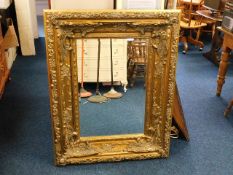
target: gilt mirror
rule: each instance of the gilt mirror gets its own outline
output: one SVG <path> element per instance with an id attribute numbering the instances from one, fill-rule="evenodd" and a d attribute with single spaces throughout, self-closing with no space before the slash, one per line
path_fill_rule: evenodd
<path id="1" fill-rule="evenodd" d="M 46 45 L 50 98 L 50 102 L 55 158 L 56 165 L 76 164 L 126 160 L 131 159 L 140 159 L 168 157 L 169 153 L 173 101 L 175 85 L 175 79 L 179 33 L 179 11 L 175 10 L 156 11 L 152 10 L 81 10 L 77 11 L 45 10 L 44 15 Z"/>

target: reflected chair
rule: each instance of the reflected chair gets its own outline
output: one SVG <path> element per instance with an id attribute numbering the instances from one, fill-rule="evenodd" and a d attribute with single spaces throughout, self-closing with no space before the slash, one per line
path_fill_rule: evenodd
<path id="1" fill-rule="evenodd" d="M 127 74 L 130 87 L 133 87 L 135 82 L 136 78 L 145 78 L 146 72 L 146 67 L 147 47 L 147 42 L 144 40 L 140 39 L 136 39 L 132 41 L 129 41 L 128 44 L 128 58 L 127 69 L 128 73 Z"/>
<path id="2" fill-rule="evenodd" d="M 196 11 L 199 7 L 200 8 L 203 2 L 203 0 L 180 0 L 178 3 L 178 9 L 181 9 L 182 14 L 181 12 L 180 31 L 180 42 L 183 42 L 184 44 L 184 48 L 183 52 L 184 54 L 187 52 L 188 48 L 188 43 L 190 43 L 194 45 L 199 47 L 200 50 L 202 50 L 204 46 L 203 42 L 199 40 L 201 29 L 206 26 L 208 25 L 202 21 L 202 17 L 197 14 Z M 195 32 L 196 34 L 195 38 L 193 38 L 193 35 Z"/>

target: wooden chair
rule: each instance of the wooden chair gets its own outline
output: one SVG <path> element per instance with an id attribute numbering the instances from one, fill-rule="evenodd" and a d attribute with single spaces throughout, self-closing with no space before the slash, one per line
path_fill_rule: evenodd
<path id="1" fill-rule="evenodd" d="M 136 39 L 136 40 L 128 42 L 128 66 L 127 64 L 128 72 L 128 79 L 130 87 L 133 87 L 136 79 L 138 77 L 145 78 L 146 71 L 146 61 L 147 53 L 146 49 L 147 45 L 146 41 L 141 39 Z"/>
<path id="2" fill-rule="evenodd" d="M 180 34 L 180 42 L 183 42 L 184 44 L 184 48 L 183 52 L 184 54 L 187 52 L 188 48 L 188 43 L 190 43 L 196 46 L 199 46 L 199 49 L 202 50 L 204 46 L 203 42 L 202 42 L 199 40 L 201 29 L 207 25 L 206 23 L 202 22 L 202 17 L 197 14 L 196 11 L 197 10 L 202 6 L 203 0 L 180 0 L 178 3 L 178 9 L 181 9 L 182 12 L 181 16 L 180 29 L 181 27 Z M 193 32 L 197 33 L 195 38 L 193 38 Z"/>
<path id="3" fill-rule="evenodd" d="M 202 22 L 207 24 L 207 26 L 201 29 L 201 33 L 211 33 L 212 39 L 215 33 L 216 27 L 216 20 L 213 20 L 209 18 L 203 16 L 202 21 Z M 203 11 L 201 10 L 208 10 L 206 7 L 202 6 L 197 10 Z"/>
<path id="4" fill-rule="evenodd" d="M 207 26 L 202 29 L 201 28 L 201 33 L 211 33 L 212 39 L 215 33 L 216 25 L 216 21 L 211 20 L 206 18 L 204 18 L 203 17 L 202 22 L 207 24 Z"/>

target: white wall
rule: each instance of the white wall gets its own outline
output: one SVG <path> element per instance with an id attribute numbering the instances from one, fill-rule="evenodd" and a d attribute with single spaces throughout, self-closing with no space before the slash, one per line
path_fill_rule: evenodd
<path id="1" fill-rule="evenodd" d="M 38 30 L 38 26 L 36 12 L 36 5 L 35 0 L 30 0 L 30 8 L 31 12 L 29 13 L 31 13 L 32 27 L 33 34 L 34 38 L 38 38 L 39 37 Z"/>
<path id="2" fill-rule="evenodd" d="M 22 50 L 22 55 L 34 55 L 37 53 L 35 52 L 34 37 L 38 34 L 38 30 L 37 32 L 33 31 L 38 29 L 37 28 L 35 24 L 37 22 L 35 16 L 35 11 L 34 7 L 31 7 L 35 4 L 35 0 L 15 0 L 15 4 L 17 19 L 19 33 L 21 52 Z"/>
<path id="3" fill-rule="evenodd" d="M 117 9 L 164 9 L 164 0 L 117 0 Z"/>
<path id="4" fill-rule="evenodd" d="M 51 8 L 54 9 L 113 9 L 113 0 L 51 0 Z"/>
<path id="5" fill-rule="evenodd" d="M 44 9 L 48 9 L 48 0 L 36 0 L 36 12 L 37 16 L 42 16 L 43 15 L 43 11 Z"/>
<path id="6" fill-rule="evenodd" d="M 12 2 L 12 0 L 0 0 L 0 9 L 7 9 L 9 7 Z"/>

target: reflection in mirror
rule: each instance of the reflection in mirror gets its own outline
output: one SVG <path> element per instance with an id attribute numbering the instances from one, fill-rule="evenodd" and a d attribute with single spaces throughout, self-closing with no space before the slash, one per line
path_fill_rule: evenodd
<path id="1" fill-rule="evenodd" d="M 145 98 L 145 88 L 146 64 L 148 49 L 148 39 L 134 38 L 116 38 L 92 38 L 90 39 L 77 39 L 76 43 L 77 47 L 78 77 L 80 86 L 79 89 L 80 103 L 79 101 L 80 114 L 81 136 L 90 136 L 111 135 L 122 134 L 143 133 L 144 128 Z"/>

